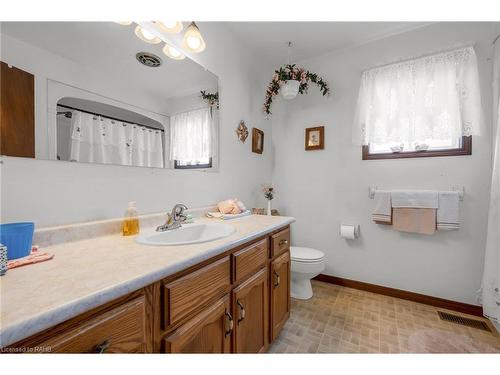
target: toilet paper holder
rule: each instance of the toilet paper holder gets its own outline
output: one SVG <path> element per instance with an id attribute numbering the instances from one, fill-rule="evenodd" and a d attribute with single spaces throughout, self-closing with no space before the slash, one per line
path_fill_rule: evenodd
<path id="1" fill-rule="evenodd" d="M 358 224 L 340 224 L 339 229 L 339 236 L 342 238 L 353 240 L 358 238 L 359 237 L 360 229 L 360 225 Z M 351 234 L 351 232 L 345 232 L 343 233 L 342 229 L 345 228 L 350 229 L 352 226 L 353 230 Z"/>

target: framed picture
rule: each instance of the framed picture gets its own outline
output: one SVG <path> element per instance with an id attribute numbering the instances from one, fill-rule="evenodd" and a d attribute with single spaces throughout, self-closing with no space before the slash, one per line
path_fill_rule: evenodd
<path id="1" fill-rule="evenodd" d="M 305 151 L 314 150 L 320 150 L 324 149 L 324 126 L 319 127 L 305 128 Z"/>
<path id="2" fill-rule="evenodd" d="M 263 131 L 253 127 L 252 132 L 252 152 L 256 153 L 261 154 L 263 153 L 264 141 L 264 133 Z"/>

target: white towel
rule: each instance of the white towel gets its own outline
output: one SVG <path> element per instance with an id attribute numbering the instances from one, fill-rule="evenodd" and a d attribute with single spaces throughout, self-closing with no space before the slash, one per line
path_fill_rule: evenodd
<path id="1" fill-rule="evenodd" d="M 439 206 L 437 212 L 437 230 L 456 230 L 460 228 L 459 205 L 459 192 L 455 191 L 441 191 L 438 193 L 439 199 Z"/>
<path id="2" fill-rule="evenodd" d="M 385 191 L 377 190 L 374 195 L 375 205 L 372 215 L 372 220 L 376 222 L 388 223 L 392 223 L 392 213 L 391 198 L 391 194 L 389 191 Z"/>
<path id="3" fill-rule="evenodd" d="M 391 200 L 393 208 L 433 208 L 437 209 L 439 205 L 438 200 L 438 191 L 422 190 L 392 190 L 391 193 Z"/>

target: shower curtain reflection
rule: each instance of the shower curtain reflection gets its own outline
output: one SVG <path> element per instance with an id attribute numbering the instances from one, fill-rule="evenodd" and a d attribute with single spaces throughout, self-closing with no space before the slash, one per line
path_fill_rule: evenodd
<path id="1" fill-rule="evenodd" d="M 73 110 L 71 120 L 70 159 L 72 161 L 95 163 L 114 164 L 132 166 L 152 167 L 163 168 L 164 164 L 163 149 L 163 131 L 151 129 L 139 125 L 118 121 L 104 117 Z"/>

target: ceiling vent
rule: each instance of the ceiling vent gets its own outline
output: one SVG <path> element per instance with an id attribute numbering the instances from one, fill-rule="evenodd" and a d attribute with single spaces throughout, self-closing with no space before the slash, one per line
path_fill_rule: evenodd
<path id="1" fill-rule="evenodd" d="M 140 52 L 136 54 L 136 59 L 142 64 L 148 67 L 159 67 L 162 63 L 162 59 L 154 54 L 146 52 Z"/>

